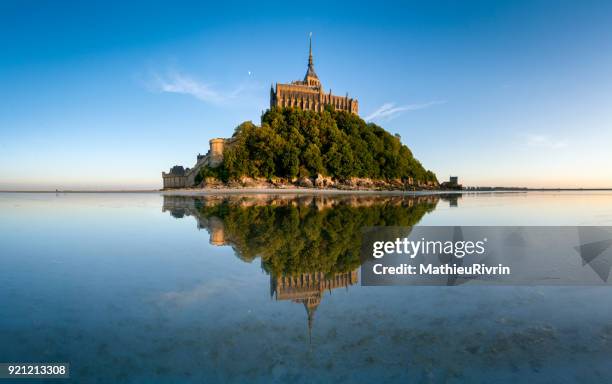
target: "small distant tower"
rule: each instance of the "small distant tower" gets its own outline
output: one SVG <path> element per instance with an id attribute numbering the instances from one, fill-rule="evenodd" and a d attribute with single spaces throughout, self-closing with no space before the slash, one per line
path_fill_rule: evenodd
<path id="1" fill-rule="evenodd" d="M 210 145 L 210 149 L 209 153 L 210 157 L 209 165 L 212 167 L 215 167 L 222 163 L 223 159 L 223 152 L 226 144 L 226 140 L 222 138 L 214 138 L 209 141 Z"/>
<path id="2" fill-rule="evenodd" d="M 223 154 L 225 139 L 221 138 L 214 138 L 209 141 L 210 145 L 210 152 L 212 156 L 222 156 Z"/>

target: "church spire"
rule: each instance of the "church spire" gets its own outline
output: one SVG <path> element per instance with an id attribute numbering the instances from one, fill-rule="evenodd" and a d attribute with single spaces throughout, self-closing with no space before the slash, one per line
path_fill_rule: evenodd
<path id="1" fill-rule="evenodd" d="M 314 70 L 313 65 L 312 45 L 312 31 L 309 36 L 309 56 L 308 67 L 309 69 Z"/>
<path id="2" fill-rule="evenodd" d="M 312 33 L 310 33 L 309 38 L 309 54 L 308 67 L 306 75 L 304 81 L 308 86 L 317 88 L 321 88 L 320 82 L 314 70 L 313 58 L 312 51 Z"/>

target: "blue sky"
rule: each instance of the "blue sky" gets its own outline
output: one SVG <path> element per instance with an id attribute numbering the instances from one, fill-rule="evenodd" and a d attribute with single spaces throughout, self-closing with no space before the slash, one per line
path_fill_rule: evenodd
<path id="1" fill-rule="evenodd" d="M 399 135 L 426 167 L 432 169 L 442 181 L 457 174 L 464 184 L 542 187 L 612 187 L 612 1 L 500 1 L 345 2 L 287 2 L 260 4 L 253 2 L 103 2 L 3 1 L 0 9 L 0 189 L 129 188 L 160 188 L 160 172 L 175 164 L 192 166 L 196 155 L 207 151 L 209 138 L 230 136 L 235 126 L 246 119 L 258 122 L 262 110 L 267 109 L 270 83 L 301 79 L 306 71 L 308 35 L 312 31 L 315 68 L 326 90 L 359 98 L 360 115 Z"/>

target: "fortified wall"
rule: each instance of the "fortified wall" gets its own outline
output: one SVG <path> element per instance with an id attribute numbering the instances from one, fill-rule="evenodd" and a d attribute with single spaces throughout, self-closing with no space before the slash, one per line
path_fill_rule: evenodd
<path id="1" fill-rule="evenodd" d="M 217 138 L 209 140 L 209 151 L 204 155 L 198 154 L 195 165 L 191 168 L 186 168 L 177 165 L 172 167 L 168 173 L 162 171 L 163 187 L 165 189 L 182 188 L 194 186 L 196 177 L 201 167 L 208 166 L 206 167 L 214 168 L 220 165 L 223 161 L 223 152 L 226 146 L 231 143 L 231 139 Z"/>

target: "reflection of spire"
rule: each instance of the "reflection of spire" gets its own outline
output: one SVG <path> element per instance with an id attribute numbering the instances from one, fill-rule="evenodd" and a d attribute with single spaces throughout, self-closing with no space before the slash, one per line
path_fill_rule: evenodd
<path id="1" fill-rule="evenodd" d="M 314 315 L 318 308 L 321 303 L 321 296 L 320 294 L 313 297 L 309 297 L 303 300 L 304 302 L 304 308 L 306 308 L 306 313 L 308 316 L 308 342 L 312 344 L 312 326 L 314 322 Z"/>
<path id="2" fill-rule="evenodd" d="M 304 304 L 305 309 L 306 307 L 306 312 L 308 315 L 308 341 L 311 345 L 312 343 L 312 324 L 314 321 L 314 314 L 317 309 L 317 307 L 315 307 L 309 308 L 307 304 L 305 302 Z"/>

